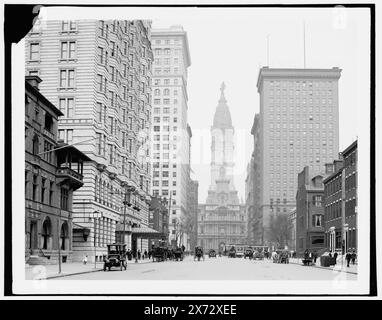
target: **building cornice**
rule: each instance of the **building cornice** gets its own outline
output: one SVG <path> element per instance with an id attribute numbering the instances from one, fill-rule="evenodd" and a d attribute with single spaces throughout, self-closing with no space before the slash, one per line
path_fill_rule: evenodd
<path id="1" fill-rule="evenodd" d="M 274 80 L 283 79 L 315 79 L 319 78 L 326 79 L 340 79 L 342 69 L 335 67 L 328 69 L 308 69 L 286 68 L 276 68 L 262 67 L 259 71 L 257 83 L 258 92 L 260 93 L 262 89 L 262 84 L 265 79 L 276 79 Z"/>

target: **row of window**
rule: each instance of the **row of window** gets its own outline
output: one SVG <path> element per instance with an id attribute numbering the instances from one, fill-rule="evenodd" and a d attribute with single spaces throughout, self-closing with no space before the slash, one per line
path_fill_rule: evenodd
<path id="1" fill-rule="evenodd" d="M 166 67 L 164 68 L 156 68 L 154 69 L 154 73 L 155 75 L 164 74 L 164 75 L 169 74 L 171 73 L 171 69 L 173 74 L 178 74 L 179 72 L 179 68 L 177 67 L 172 68 Z"/>
<path id="2" fill-rule="evenodd" d="M 169 96 L 170 94 L 170 89 L 166 89 L 168 88 L 164 89 L 163 90 L 163 95 L 165 96 Z M 161 90 L 159 89 L 155 89 L 154 92 L 154 96 L 160 96 L 161 94 Z M 178 90 L 176 89 L 173 90 L 173 95 L 176 96 L 178 95 Z"/>
<path id="3" fill-rule="evenodd" d="M 162 40 L 160 39 L 156 39 L 155 41 L 155 45 L 166 44 L 164 45 L 169 45 L 173 43 L 173 44 L 177 45 L 181 43 L 180 40 L 181 39 L 166 39 Z"/>
<path id="4" fill-rule="evenodd" d="M 167 132 L 171 131 L 170 130 L 170 126 L 166 125 L 162 126 L 162 131 Z M 153 131 L 156 132 L 160 132 L 161 130 L 160 126 L 153 126 Z M 177 127 L 175 126 L 171 129 L 173 129 L 173 131 L 177 131 Z"/>
<path id="5" fill-rule="evenodd" d="M 169 171 L 162 171 L 162 177 L 169 177 Z M 158 171 L 154 171 L 153 173 L 153 177 L 155 178 L 160 176 L 160 172 Z M 175 171 L 172 172 L 172 177 L 176 177 L 177 176 L 177 172 Z"/>
<path id="6" fill-rule="evenodd" d="M 170 107 L 163 107 L 162 109 L 162 113 L 165 114 L 170 114 Z M 155 107 L 154 110 L 154 114 L 160 114 L 161 112 L 161 108 L 157 107 Z M 176 114 L 178 113 L 178 108 L 173 108 L 173 113 Z M 174 100 L 174 104 L 178 103 L 177 102 L 177 100 Z M 159 103 L 155 103 L 155 101 L 154 99 L 154 104 L 160 104 L 160 101 Z"/>
<path id="7" fill-rule="evenodd" d="M 154 60 L 154 64 L 157 65 L 162 65 L 160 64 L 168 65 L 172 64 L 172 65 L 176 64 L 175 65 L 179 64 L 179 59 L 177 58 L 172 59 L 168 58 L 161 59 L 159 58 L 155 58 Z"/>
<path id="8" fill-rule="evenodd" d="M 162 142 L 163 141 L 170 141 L 170 136 L 168 135 L 162 135 Z M 153 138 L 154 141 L 159 141 L 161 140 L 160 138 L 161 136 L 159 135 L 154 135 Z M 177 136 L 173 136 L 172 139 L 173 141 L 177 141 Z"/>
<path id="9" fill-rule="evenodd" d="M 324 88 L 332 88 L 333 81 L 306 81 L 302 80 L 294 81 L 278 81 L 270 80 L 269 83 L 271 87 L 295 87 L 293 86 L 305 88 L 306 87 L 313 87 L 313 86 L 317 88 L 319 87 Z"/>
<path id="10" fill-rule="evenodd" d="M 160 159 L 166 160 L 170 159 L 170 153 L 164 153 L 162 154 L 162 158 L 161 158 L 161 154 L 159 153 L 153 153 L 153 158 L 154 160 L 158 160 Z M 178 156 L 175 152 L 172 156 L 172 159 L 175 160 L 176 160 Z"/>
<path id="11" fill-rule="evenodd" d="M 155 48 L 154 50 L 154 54 L 155 56 L 166 55 L 172 55 L 170 54 L 180 55 L 181 53 L 181 49 L 162 48 L 161 48 Z"/>
<path id="12" fill-rule="evenodd" d="M 54 197 L 56 190 L 55 182 L 40 176 L 36 174 L 32 174 L 25 170 L 25 198 L 31 200 L 52 206 L 55 205 L 54 201 Z M 60 208 L 63 210 L 70 210 L 69 191 L 66 187 L 60 187 Z"/>
<path id="13" fill-rule="evenodd" d="M 162 79 L 160 78 L 153 78 L 153 81 L 154 85 L 161 85 L 162 83 Z M 170 85 L 170 81 L 172 80 L 169 79 L 163 79 L 163 84 L 166 85 Z M 173 79 L 173 84 L 176 85 L 178 85 L 179 81 L 178 77 Z"/>

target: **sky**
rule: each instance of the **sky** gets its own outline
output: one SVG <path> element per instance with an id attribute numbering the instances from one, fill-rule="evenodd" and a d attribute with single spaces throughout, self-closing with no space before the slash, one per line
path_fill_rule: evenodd
<path id="1" fill-rule="evenodd" d="M 220 87 L 223 80 L 226 85 L 225 94 L 231 113 L 236 138 L 234 183 L 239 193 L 239 197 L 245 199 L 245 186 L 246 170 L 253 148 L 253 140 L 250 133 L 255 113 L 259 111 L 259 97 L 256 86 L 259 69 L 263 66 L 286 68 L 304 68 L 304 23 L 306 68 L 327 68 L 338 67 L 342 69 L 342 75 L 339 81 L 340 136 L 339 141 L 340 151 L 345 148 L 358 137 L 359 129 L 357 121 L 369 105 L 369 68 L 370 64 L 369 39 L 369 13 L 367 9 L 353 8 L 179 8 L 102 8 L 96 9 L 78 8 L 74 10 L 56 7 L 48 9 L 45 14 L 47 19 L 85 19 L 151 19 L 153 28 L 167 28 L 173 25 L 182 25 L 188 37 L 191 59 L 191 65 L 188 70 L 188 121 L 193 131 L 191 155 L 192 178 L 199 180 L 199 203 L 205 202 L 210 181 L 210 129 L 220 94 Z"/>
<path id="2" fill-rule="evenodd" d="M 153 19 L 153 28 L 163 28 L 175 24 L 182 25 L 188 36 L 192 64 L 189 68 L 188 85 L 188 121 L 193 131 L 192 146 L 192 169 L 199 184 L 199 202 L 205 202 L 210 181 L 210 141 L 209 132 L 220 94 L 220 86 L 223 80 L 226 84 L 225 95 L 229 106 L 236 135 L 236 150 L 235 185 L 239 192 L 239 197 L 245 199 L 245 182 L 247 165 L 253 150 L 253 140 L 250 133 L 255 113 L 259 111 L 259 97 L 256 86 L 259 68 L 268 65 L 272 68 L 304 68 L 304 23 L 305 25 L 305 58 L 306 68 L 327 68 L 338 67 L 342 69 L 342 75 L 339 81 L 340 152 L 357 138 L 357 112 L 369 103 L 369 17 L 366 10 L 352 9 L 281 9 L 259 8 L 231 9 L 199 9 L 198 13 L 179 15 L 175 18 Z"/>

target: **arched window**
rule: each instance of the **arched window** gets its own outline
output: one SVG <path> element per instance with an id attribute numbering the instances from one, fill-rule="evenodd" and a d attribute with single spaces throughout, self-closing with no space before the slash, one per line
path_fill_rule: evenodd
<path id="1" fill-rule="evenodd" d="M 60 237 L 61 241 L 60 246 L 61 246 L 61 250 L 68 250 L 69 245 L 68 240 L 69 242 L 69 230 L 67 222 L 66 221 L 62 224 L 61 228 Z"/>
<path id="2" fill-rule="evenodd" d="M 42 228 L 42 241 L 43 243 L 41 248 L 45 250 L 50 249 L 51 230 L 52 229 L 51 224 L 49 217 L 48 217 L 44 220 Z"/>
<path id="3" fill-rule="evenodd" d="M 160 90 L 159 89 L 155 89 L 154 94 L 155 96 L 159 96 L 160 94 Z"/>
<path id="4" fill-rule="evenodd" d="M 39 151 L 39 139 L 37 134 L 35 134 L 32 141 L 33 145 L 32 151 L 34 155 L 38 155 Z"/>
<path id="5" fill-rule="evenodd" d="M 167 96 L 169 95 L 169 89 L 165 89 L 164 91 L 164 95 Z"/>

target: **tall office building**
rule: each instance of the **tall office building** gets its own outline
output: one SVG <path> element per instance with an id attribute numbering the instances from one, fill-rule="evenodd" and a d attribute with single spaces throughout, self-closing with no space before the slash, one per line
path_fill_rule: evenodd
<path id="1" fill-rule="evenodd" d="M 265 244 L 270 243 L 268 231 L 270 216 L 280 213 L 287 213 L 296 206 L 297 175 L 305 166 L 309 166 L 310 174 L 315 175 L 325 171 L 325 163 L 330 162 L 338 153 L 339 143 L 338 81 L 342 72 L 339 68 L 325 69 L 280 69 L 264 67 L 259 70 L 257 85 L 260 98 L 259 139 L 260 158 L 258 165 L 258 171 L 260 175 L 260 195 L 258 200 L 256 216 L 259 225 L 257 237 Z"/>
<path id="2" fill-rule="evenodd" d="M 101 260 L 107 251 L 106 244 L 116 241 L 116 231 L 124 229 L 125 242 L 133 249 L 144 249 L 148 246 L 145 237 L 145 229 L 148 225 L 148 208 L 150 189 L 150 167 L 149 162 L 151 114 L 151 76 L 152 54 L 150 41 L 151 23 L 139 20 L 127 21 L 78 20 L 80 21 L 47 21 L 33 28 L 26 38 L 26 75 L 39 75 L 42 80 L 40 90 L 63 114 L 59 120 L 58 134 L 60 139 L 69 144 L 73 144 L 93 161 L 84 164 L 83 173 L 84 186 L 73 194 L 73 260 L 80 260 L 86 254 L 91 259 Z"/>
<path id="3" fill-rule="evenodd" d="M 218 105 L 215 112 L 213 123 L 211 130 L 212 141 L 211 148 L 211 183 L 208 192 L 206 203 L 199 205 L 198 226 L 198 244 L 207 249 L 224 250 L 224 245 L 233 244 L 244 244 L 247 239 L 246 227 L 247 222 L 245 210 L 245 205 L 239 203 L 238 193 L 234 186 L 233 175 L 234 163 L 233 159 L 234 153 L 234 130 L 229 109 L 224 94 L 225 85 L 223 83 L 221 87 L 221 94 Z"/>
<path id="4" fill-rule="evenodd" d="M 170 218 L 169 229 L 170 235 L 169 239 L 172 245 L 184 245 L 188 248 L 187 237 L 181 227 L 181 223 L 187 213 L 187 194 L 190 176 L 190 144 L 191 132 L 187 122 L 188 102 L 187 87 L 187 69 L 191 63 L 187 35 L 181 26 L 172 26 L 168 29 L 152 29 L 152 46 L 154 55 L 153 76 L 152 147 L 152 167 L 153 172 L 152 189 L 153 194 L 165 197 L 170 200 Z"/>

